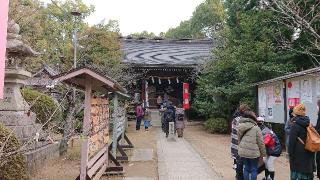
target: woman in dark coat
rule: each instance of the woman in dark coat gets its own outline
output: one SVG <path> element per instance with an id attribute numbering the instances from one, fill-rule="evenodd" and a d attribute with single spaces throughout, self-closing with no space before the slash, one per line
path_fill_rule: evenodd
<path id="1" fill-rule="evenodd" d="M 320 132 L 320 100 L 318 100 L 317 103 L 318 113 L 318 117 L 315 129 L 316 129 L 319 134 Z M 320 175 L 320 152 L 317 152 L 316 158 L 317 170 L 317 176 L 319 179 Z"/>
<path id="2" fill-rule="evenodd" d="M 291 180 L 313 180 L 314 162 L 314 153 L 309 151 L 305 150 L 305 145 L 307 134 L 307 128 L 309 125 L 310 121 L 309 117 L 306 116 L 306 112 L 304 104 L 298 104 L 294 109 L 293 114 L 296 116 L 294 122 L 291 127 L 290 131 L 289 140 L 289 156 L 291 176 Z"/>

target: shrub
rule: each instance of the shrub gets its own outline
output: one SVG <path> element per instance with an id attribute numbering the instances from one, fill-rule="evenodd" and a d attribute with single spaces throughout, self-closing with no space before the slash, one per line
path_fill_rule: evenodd
<path id="1" fill-rule="evenodd" d="M 211 133 L 219 133 L 224 134 L 228 132 L 228 123 L 226 119 L 220 118 L 210 118 L 205 122 L 204 126 L 207 131 Z"/>
<path id="2" fill-rule="evenodd" d="M 0 157 L 0 179 L 3 180 L 13 180 L 20 179 L 22 180 L 27 179 L 25 157 L 20 153 L 16 153 L 7 157 L 6 156 Z M 0 146 L 1 148 L 4 144 L 4 150 L 3 148 L 4 154 L 5 154 L 16 151 L 20 148 L 20 144 L 14 133 L 10 133 L 12 132 L 2 124 L 0 122 Z"/>
<path id="3" fill-rule="evenodd" d="M 32 104 L 31 111 L 34 112 L 37 116 L 37 123 L 39 123 L 43 124 L 47 122 L 53 113 L 54 113 L 50 122 L 60 122 L 62 118 L 62 113 L 60 109 L 58 109 L 55 113 L 55 111 L 58 107 L 57 103 L 49 96 L 45 94 L 35 90 L 29 88 L 25 88 L 21 90 L 21 91 L 24 98 L 31 106 Z"/>

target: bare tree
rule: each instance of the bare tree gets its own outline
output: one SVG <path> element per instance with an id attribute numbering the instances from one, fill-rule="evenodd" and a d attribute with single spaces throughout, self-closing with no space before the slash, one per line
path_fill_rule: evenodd
<path id="1" fill-rule="evenodd" d="M 263 6 L 271 10 L 277 14 L 276 18 L 272 20 L 277 24 L 279 28 L 279 32 L 281 32 L 281 26 L 284 26 L 293 32 L 291 37 L 289 38 L 282 34 L 279 41 L 282 47 L 283 48 L 291 50 L 311 56 L 317 63 L 319 65 L 318 59 L 320 56 L 320 19 L 320 1 L 318 0 L 262 0 Z M 303 33 L 307 35 L 307 44 L 298 44 L 296 48 L 292 47 L 294 43 Z"/>

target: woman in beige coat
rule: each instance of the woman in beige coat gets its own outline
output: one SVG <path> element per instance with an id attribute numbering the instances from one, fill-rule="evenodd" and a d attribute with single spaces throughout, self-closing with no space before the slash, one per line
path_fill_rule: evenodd
<path id="1" fill-rule="evenodd" d="M 247 112 L 244 112 L 243 118 L 239 120 L 238 131 L 238 135 L 239 143 L 238 152 L 239 156 L 243 159 L 244 167 L 244 180 L 256 180 L 257 178 L 257 174 L 259 158 L 262 157 L 266 156 L 266 151 L 261 130 L 260 129 L 257 124 L 257 118 L 254 112 L 250 111 L 245 111 Z"/>

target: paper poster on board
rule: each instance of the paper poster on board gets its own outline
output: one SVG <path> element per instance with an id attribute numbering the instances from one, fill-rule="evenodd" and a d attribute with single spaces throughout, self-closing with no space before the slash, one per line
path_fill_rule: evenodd
<path id="1" fill-rule="evenodd" d="M 312 101 L 312 86 L 311 82 L 312 83 L 310 79 L 305 79 L 300 81 L 301 85 L 300 88 L 301 86 L 301 102 L 304 103 L 306 102 L 311 103 Z"/>
<path id="2" fill-rule="evenodd" d="M 265 108 L 266 106 L 266 99 L 265 88 L 259 88 L 258 91 L 259 105 L 260 108 Z"/>
<path id="3" fill-rule="evenodd" d="M 316 93 L 317 97 L 320 97 L 320 80 L 319 76 L 316 80 Z"/>
<path id="4" fill-rule="evenodd" d="M 293 108 L 294 107 L 300 103 L 300 98 L 288 98 L 288 106 L 289 108 Z"/>
<path id="5" fill-rule="evenodd" d="M 300 88 L 299 81 L 289 81 L 287 84 L 288 94 L 288 98 L 300 98 Z"/>
<path id="6" fill-rule="evenodd" d="M 262 117 L 266 117 L 266 108 L 259 108 L 259 116 Z"/>
<path id="7" fill-rule="evenodd" d="M 274 100 L 275 104 L 281 104 L 282 102 L 282 95 L 281 97 L 282 93 L 281 94 L 282 90 L 281 84 L 278 84 L 274 86 Z"/>
<path id="8" fill-rule="evenodd" d="M 266 88 L 266 92 L 267 106 L 268 108 L 272 108 L 274 104 L 274 95 L 273 86 L 269 86 L 267 87 Z"/>
<path id="9" fill-rule="evenodd" d="M 268 109 L 268 119 L 273 119 L 273 109 L 274 108 L 270 107 Z"/>
<path id="10" fill-rule="evenodd" d="M 259 88 L 258 89 L 258 99 L 259 103 L 258 101 L 259 105 L 259 116 L 267 117 L 266 116 L 266 97 L 265 88 L 263 87 Z"/>

